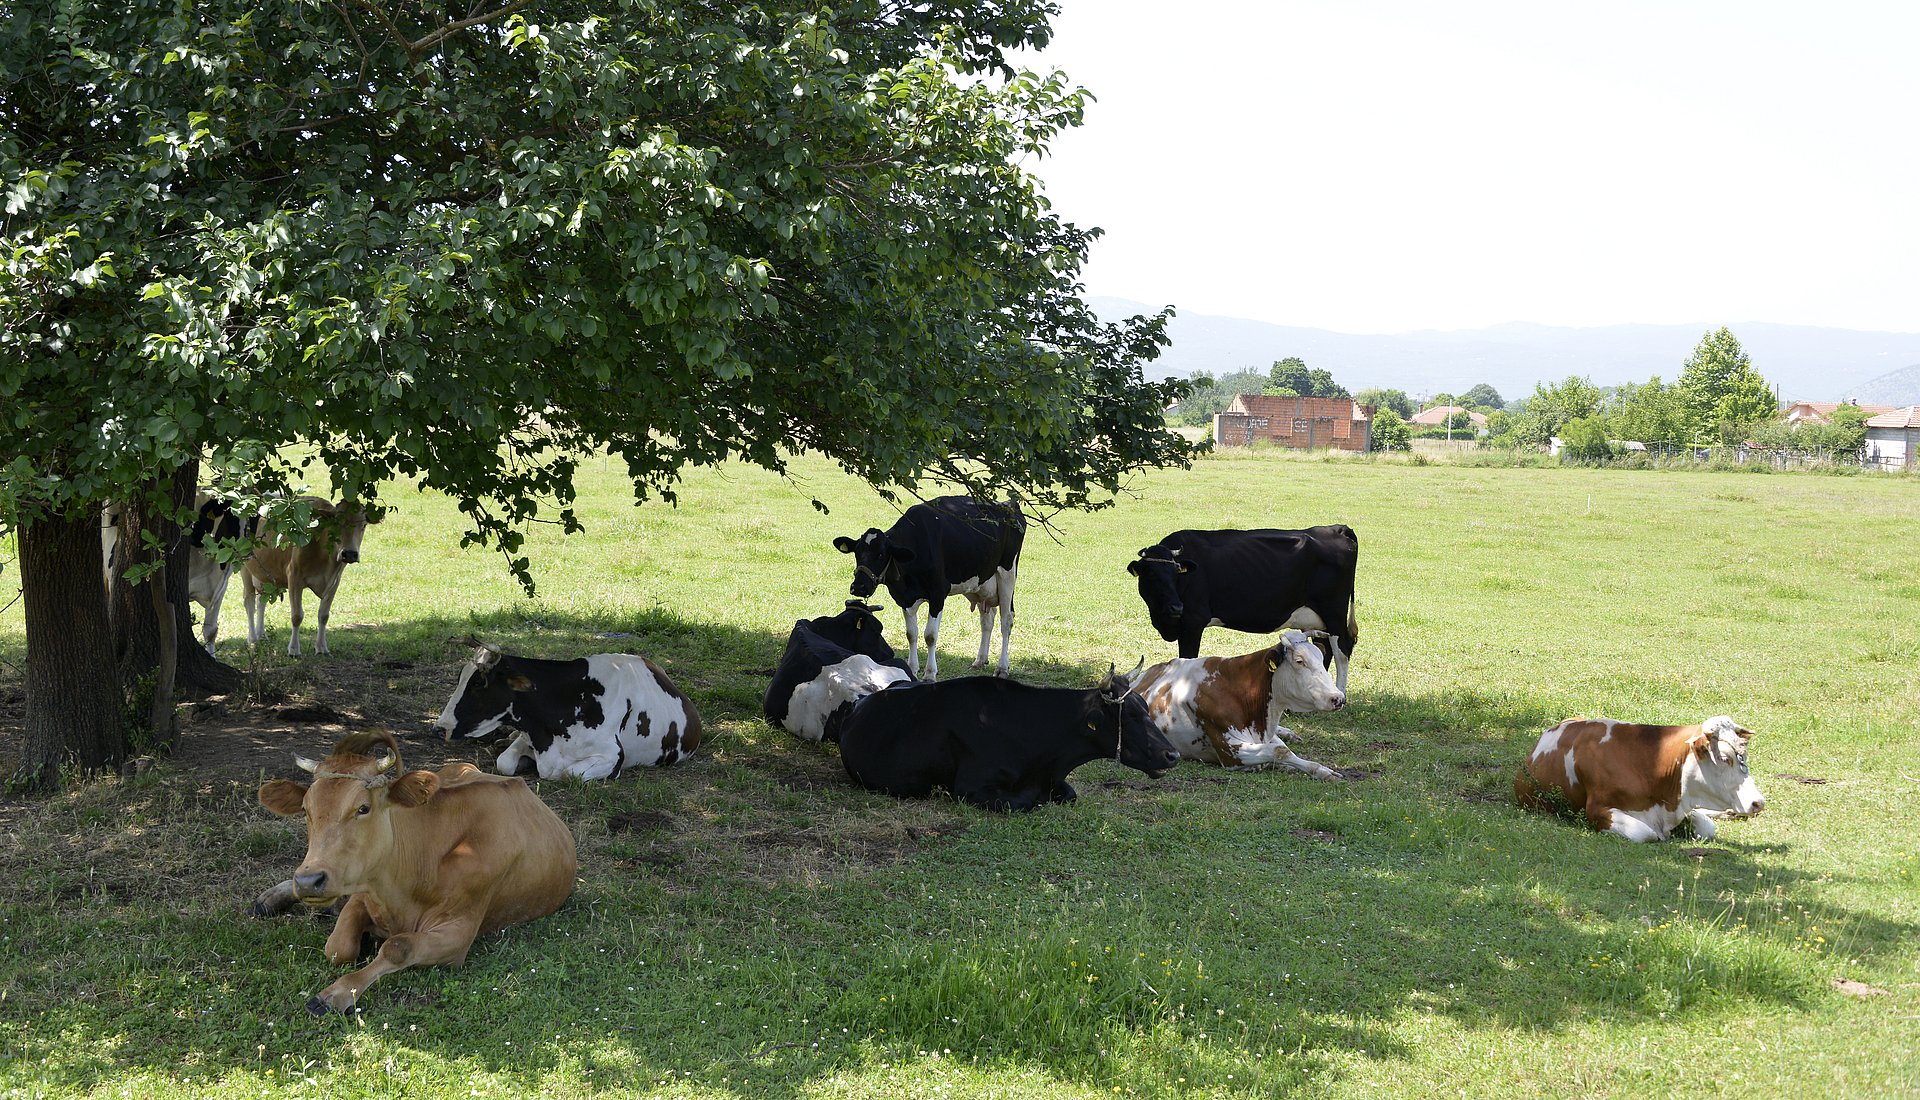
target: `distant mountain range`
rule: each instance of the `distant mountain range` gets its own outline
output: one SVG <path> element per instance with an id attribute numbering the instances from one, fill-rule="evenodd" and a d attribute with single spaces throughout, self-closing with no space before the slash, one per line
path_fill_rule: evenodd
<path id="1" fill-rule="evenodd" d="M 1309 367 L 1326 369 L 1349 390 L 1371 387 L 1399 388 L 1413 395 L 1462 391 L 1484 381 L 1509 400 L 1530 394 L 1537 383 L 1579 374 L 1602 386 L 1644 381 L 1655 375 L 1671 383 L 1702 336 L 1719 325 L 1621 325 L 1575 328 L 1516 323 L 1465 331 L 1423 331 L 1389 335 L 1359 335 L 1227 317 L 1181 313 L 1170 324 L 1171 345 L 1147 370 L 1151 378 L 1186 376 L 1199 369 L 1218 375 L 1243 368 L 1265 368 L 1286 356 L 1299 356 Z M 1920 333 L 1888 333 L 1760 323 L 1729 324 L 1756 368 L 1788 400 L 1845 400 L 1905 406 L 1920 402 Z M 1117 298 L 1090 297 L 1096 313 L 1110 321 L 1156 308 Z"/>

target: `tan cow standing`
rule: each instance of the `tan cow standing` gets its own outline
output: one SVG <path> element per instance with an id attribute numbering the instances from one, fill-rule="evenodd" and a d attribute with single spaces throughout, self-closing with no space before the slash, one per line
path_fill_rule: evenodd
<path id="1" fill-rule="evenodd" d="M 296 547 L 277 532 L 263 527 L 261 542 L 242 566 L 243 597 L 248 620 L 248 640 L 256 645 L 265 638 L 265 604 L 259 597 L 263 584 L 279 585 L 287 594 L 291 619 L 288 655 L 300 656 L 299 632 L 303 621 L 302 590 L 311 590 L 319 599 L 315 648 L 318 653 L 328 654 L 326 632 L 330 609 L 345 566 L 360 561 L 360 548 L 366 526 L 372 521 L 359 506 L 349 503 L 335 505 L 319 498 L 306 497 L 319 524 L 310 541 Z"/>
<path id="2" fill-rule="evenodd" d="M 1694 725 L 1648 725 L 1605 719 L 1571 719 L 1545 731 L 1515 778 L 1515 798 L 1524 808 L 1538 812 L 1567 811 L 1583 814 L 1589 826 L 1639 843 L 1665 839 L 1683 820 L 1690 823 L 1697 838 L 1709 839 L 1717 832 L 1713 817 L 1723 813 L 1747 817 L 1761 812 L 1766 804 L 1749 771 L 1746 751 L 1753 733 L 1723 714 Z"/>
<path id="3" fill-rule="evenodd" d="M 255 903 L 256 915 L 284 912 L 297 901 L 320 906 L 340 897 L 348 898 L 324 947 L 335 966 L 356 962 L 367 932 L 384 941 L 369 964 L 338 979 L 306 1003 L 311 1014 L 351 1010 L 374 980 L 413 965 L 462 965 L 476 936 L 551 914 L 564 903 L 574 887 L 578 861 L 572 832 L 521 779 L 487 774 L 468 763 L 447 764 L 437 772 L 401 770 L 398 744 L 389 730 L 348 734 L 323 761 L 295 760 L 314 777 L 310 785 L 280 779 L 263 784 L 258 796 L 262 806 L 281 816 L 306 815 L 308 851 L 293 877 L 264 892 Z"/>

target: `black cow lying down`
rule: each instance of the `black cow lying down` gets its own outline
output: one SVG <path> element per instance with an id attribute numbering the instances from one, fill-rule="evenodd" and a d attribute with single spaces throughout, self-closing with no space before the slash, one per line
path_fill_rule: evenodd
<path id="1" fill-rule="evenodd" d="M 766 720 L 807 740 L 837 742 L 839 726 L 854 705 L 866 697 L 893 684 L 914 680 L 907 664 L 896 657 L 873 613 L 881 610 L 856 599 L 847 601 L 844 610 L 836 615 L 796 621 L 762 704 Z"/>
<path id="2" fill-rule="evenodd" d="M 1038 687 L 992 677 L 971 677 L 946 682 L 899 686 L 867 697 L 846 719 L 840 729 L 841 758 L 851 778 L 866 788 L 901 797 L 929 797 L 936 786 L 947 789 L 955 798 L 989 810 L 1030 810 L 1047 803 L 1072 801 L 1077 795 L 1066 776 L 1080 764 L 1105 757 L 1157 777 L 1178 763 L 1179 755 L 1152 720 L 1142 700 L 1129 689 L 1129 677 L 1109 672 L 1102 685 L 1089 691 Z"/>

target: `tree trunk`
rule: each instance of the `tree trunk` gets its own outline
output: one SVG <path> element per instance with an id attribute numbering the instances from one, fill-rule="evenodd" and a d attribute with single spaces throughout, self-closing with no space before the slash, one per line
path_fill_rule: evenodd
<path id="1" fill-rule="evenodd" d="M 70 763 L 90 772 L 116 766 L 126 758 L 128 748 L 100 573 L 99 515 L 89 508 L 79 514 L 50 517 L 17 529 L 27 641 L 25 744 L 12 785 L 16 789 L 51 790 L 58 786 L 60 766 Z"/>
<path id="2" fill-rule="evenodd" d="M 141 679 L 151 676 L 156 683 L 170 678 L 176 687 L 190 691 L 225 693 L 238 689 L 243 674 L 209 655 L 199 644 L 192 620 L 192 606 L 188 591 L 192 566 L 187 532 L 167 518 L 147 515 L 143 508 L 128 509 L 128 518 L 145 520 L 168 549 L 164 568 L 139 586 L 128 585 L 124 578 L 125 562 L 151 562 L 137 527 L 122 521 L 109 606 L 122 684 L 131 699 L 142 695 Z M 167 490 L 175 508 L 193 511 L 197 489 L 198 460 L 175 471 Z M 171 722 L 165 730 L 155 729 L 155 748 L 171 746 Z M 154 598 L 164 592 L 164 606 Z M 164 639 L 160 624 L 169 623 Z M 166 697 L 170 709 L 172 691 Z"/>

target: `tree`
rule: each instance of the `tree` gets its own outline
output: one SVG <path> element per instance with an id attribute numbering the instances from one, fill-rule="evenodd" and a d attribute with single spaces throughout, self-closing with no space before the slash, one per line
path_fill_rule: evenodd
<path id="1" fill-rule="evenodd" d="M 1493 387 L 1484 383 L 1474 386 L 1460 396 L 1459 402 L 1469 407 L 1485 407 L 1497 410 L 1505 407 L 1503 400 Z"/>
<path id="2" fill-rule="evenodd" d="M 1557 384 L 1537 384 L 1515 428 L 1515 436 L 1520 443 L 1544 447 L 1552 437 L 1558 436 L 1562 427 L 1574 419 L 1591 416 L 1598 408 L 1601 398 L 1600 390 L 1584 377 L 1570 376 Z"/>
<path id="3" fill-rule="evenodd" d="M 1613 437 L 1645 443 L 1685 443 L 1693 438 L 1689 414 L 1683 395 L 1677 386 L 1665 386 L 1657 375 L 1641 386 L 1629 383 L 1621 386 L 1606 399 L 1602 410 Z"/>
<path id="4" fill-rule="evenodd" d="M 1376 412 L 1372 422 L 1369 440 L 1371 449 L 1378 451 L 1405 450 L 1409 449 L 1410 428 L 1397 411 L 1389 407 L 1381 407 Z"/>
<path id="5" fill-rule="evenodd" d="M 1354 400 L 1363 405 L 1373 405 L 1382 410 L 1391 410 L 1402 419 L 1410 418 L 1416 411 L 1412 400 L 1404 391 L 1397 389 L 1386 389 L 1369 387 L 1358 391 L 1354 396 Z"/>
<path id="6" fill-rule="evenodd" d="M 1267 375 L 1250 369 L 1231 372 L 1217 379 L 1198 371 L 1191 381 L 1192 391 L 1181 401 L 1177 419 L 1182 423 L 1201 426 L 1211 426 L 1214 417 L 1221 412 L 1240 394 L 1262 394 L 1266 385 Z M 1204 377 L 1205 385 L 1199 380 Z"/>
<path id="7" fill-rule="evenodd" d="M 1561 457 L 1563 462 L 1597 462 L 1611 457 L 1611 446 L 1609 442 L 1606 424 L 1601 417 L 1589 415 L 1573 418 L 1562 425 L 1559 433 L 1562 439 Z"/>
<path id="8" fill-rule="evenodd" d="M 1324 397 L 1332 398 L 1349 397 L 1348 391 L 1334 381 L 1330 373 L 1324 369 L 1310 368 L 1299 357 L 1289 357 L 1274 363 L 1270 369 L 1266 393 L 1283 396 Z"/>
<path id="9" fill-rule="evenodd" d="M 1767 381 L 1755 371 L 1737 338 L 1725 326 L 1704 335 L 1686 361 L 1677 384 L 1688 412 L 1689 424 L 1696 438 L 1742 434 L 1753 424 L 1771 417 L 1777 412 L 1777 402 Z"/>
<path id="10" fill-rule="evenodd" d="M 269 490 L 324 475 L 330 495 L 368 502 L 390 475 L 457 497 L 470 525 L 464 541 L 494 546 L 530 590 L 522 533 L 535 520 L 575 529 L 573 477 L 582 453 L 605 450 L 625 461 L 637 502 L 671 497 L 678 470 L 737 457 L 779 471 L 787 453 L 813 448 L 883 489 L 944 477 L 979 492 L 1016 491 L 1034 511 L 1102 506 L 1131 469 L 1188 462 L 1195 447 L 1164 429 L 1162 410 L 1186 384 L 1143 382 L 1140 367 L 1164 346 L 1167 313 L 1104 325 L 1080 300 L 1079 271 L 1095 233 L 1060 220 L 1022 168 L 1081 117 L 1087 96 L 1062 76 L 1014 72 L 1007 51 L 1046 43 L 1048 0 L 963 5 L 941 0 L 826 8 L 810 2 L 565 5 L 527 19 L 521 0 L 465 18 L 376 0 L 340 5 L 35 0 L 0 11 L 0 177 L 6 196 L 0 314 L 0 404 L 11 430 L 0 448 L 0 524 L 18 532 L 29 612 L 27 737 L 21 779 L 46 785 L 64 759 L 98 767 L 125 752 L 94 544 L 99 505 L 113 499 L 183 522 L 174 475 L 203 461 L 211 480 Z"/>

